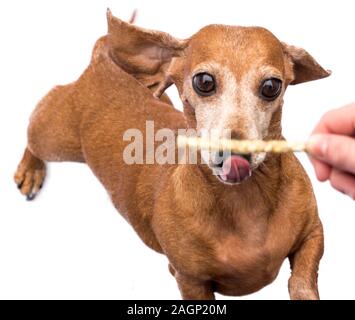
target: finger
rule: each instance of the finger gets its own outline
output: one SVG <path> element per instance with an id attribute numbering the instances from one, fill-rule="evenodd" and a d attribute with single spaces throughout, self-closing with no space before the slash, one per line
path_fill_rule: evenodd
<path id="1" fill-rule="evenodd" d="M 323 182 L 329 179 L 331 170 L 331 167 L 327 164 L 311 156 L 309 156 L 309 158 L 314 168 L 315 173 L 318 180 L 322 182 Z"/>
<path id="2" fill-rule="evenodd" d="M 315 128 L 312 134 L 323 133 L 328 133 L 345 135 L 354 136 L 355 132 L 355 103 L 353 103 L 344 107 L 327 112 L 322 118 Z"/>
<path id="3" fill-rule="evenodd" d="M 330 179 L 331 186 L 337 190 L 346 194 L 352 198 L 354 201 L 355 199 L 355 176 L 341 171 L 334 168 L 331 172 L 329 181 Z"/>
<path id="4" fill-rule="evenodd" d="M 340 170 L 355 174 L 355 139 L 350 137 L 330 134 L 323 135 L 317 134 L 310 137 L 307 143 L 307 151 L 315 158 Z"/>

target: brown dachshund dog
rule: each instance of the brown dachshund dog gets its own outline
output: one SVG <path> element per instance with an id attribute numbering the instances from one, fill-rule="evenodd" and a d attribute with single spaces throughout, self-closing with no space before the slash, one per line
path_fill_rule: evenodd
<path id="1" fill-rule="evenodd" d="M 133 227 L 147 246 L 168 257 L 170 271 L 174 276 L 184 299 L 214 299 L 214 291 L 226 295 L 245 295 L 256 291 L 274 281 L 284 260 L 289 257 L 292 270 L 289 286 L 290 298 L 295 299 L 318 299 L 317 278 L 318 267 L 323 251 L 323 233 L 310 181 L 294 154 L 252 154 L 247 156 L 231 155 L 217 167 L 212 163 L 184 164 L 127 164 L 122 157 L 127 144 L 122 137 L 128 129 L 137 128 L 144 134 L 147 120 L 154 121 L 155 130 L 163 128 L 194 128 L 197 132 L 215 130 L 222 136 L 224 128 L 232 131 L 232 137 L 242 139 L 283 139 L 280 125 L 283 96 L 287 86 L 326 77 L 330 75 L 305 50 L 281 43 L 271 32 L 259 27 L 240 27 L 220 25 L 208 25 L 186 40 L 178 40 L 166 33 L 140 28 L 115 18 L 108 10 L 108 34 L 97 41 L 89 66 L 77 81 L 68 85 L 55 87 L 40 102 L 32 115 L 28 130 L 28 145 L 14 178 L 22 193 L 31 200 L 40 189 L 45 177 L 45 161 L 68 161 L 85 162 L 105 187 L 117 209 Z M 175 83 L 184 106 L 183 114 L 174 108 L 163 90 Z M 231 173 L 221 172 L 226 162 L 231 165 Z M 152 151 L 145 147 L 145 154 Z"/>

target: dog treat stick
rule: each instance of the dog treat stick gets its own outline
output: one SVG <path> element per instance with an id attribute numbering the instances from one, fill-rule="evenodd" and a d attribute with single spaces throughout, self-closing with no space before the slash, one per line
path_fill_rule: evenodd
<path id="1" fill-rule="evenodd" d="M 306 142 L 292 142 L 281 140 L 272 140 L 268 141 L 258 140 L 237 140 L 221 139 L 215 140 L 206 138 L 196 137 L 191 137 L 179 135 L 177 140 L 178 148 L 189 146 L 201 149 L 207 149 L 216 151 L 225 150 L 229 150 L 234 153 L 245 154 L 267 152 L 277 153 L 292 152 L 307 152 L 306 146 Z"/>

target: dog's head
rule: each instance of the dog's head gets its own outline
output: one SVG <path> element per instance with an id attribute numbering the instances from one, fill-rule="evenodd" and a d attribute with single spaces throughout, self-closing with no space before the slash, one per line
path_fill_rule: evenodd
<path id="1" fill-rule="evenodd" d="M 280 120 L 284 94 L 287 86 L 328 77 L 330 72 L 323 69 L 305 50 L 282 43 L 268 30 L 258 27 L 241 27 L 218 25 L 211 25 L 204 28 L 187 40 L 178 40 L 165 33 L 143 29 L 114 18 L 109 12 L 108 19 L 112 58 L 120 65 L 147 86 L 156 88 L 156 96 L 161 95 L 167 87 L 174 83 L 184 104 L 184 112 L 190 126 L 196 128 L 200 134 L 213 131 L 214 136 L 238 139 L 277 139 L 281 137 Z M 265 160 L 265 154 L 252 154 L 247 156 L 210 154 L 208 165 L 218 174 L 222 181 L 229 183 L 239 183 L 250 175 L 251 171 L 259 166 Z M 225 172 L 224 168 L 227 163 L 231 173 Z"/>

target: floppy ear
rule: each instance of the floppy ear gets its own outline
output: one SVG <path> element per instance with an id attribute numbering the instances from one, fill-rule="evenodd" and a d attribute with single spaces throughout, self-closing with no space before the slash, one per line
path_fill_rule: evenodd
<path id="1" fill-rule="evenodd" d="M 305 82 L 310 81 L 321 79 L 327 77 L 331 74 L 331 71 L 323 69 L 311 55 L 304 49 L 282 43 L 284 52 L 289 58 L 293 66 L 293 80 L 291 80 L 290 84 L 293 85 Z"/>
<path id="2" fill-rule="evenodd" d="M 108 29 L 108 42 L 110 55 L 114 62 L 127 72 L 135 77 L 139 81 L 147 87 L 160 86 L 165 80 L 165 75 L 172 59 L 179 56 L 187 45 L 187 40 L 178 40 L 166 33 L 141 28 L 125 22 L 113 16 L 109 10 L 107 11 Z"/>

